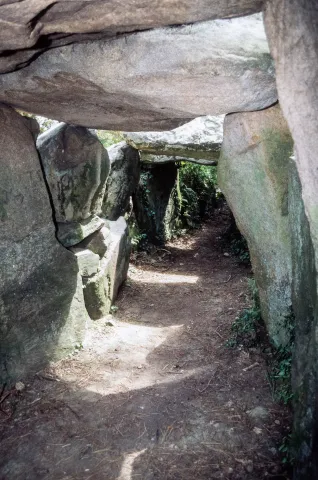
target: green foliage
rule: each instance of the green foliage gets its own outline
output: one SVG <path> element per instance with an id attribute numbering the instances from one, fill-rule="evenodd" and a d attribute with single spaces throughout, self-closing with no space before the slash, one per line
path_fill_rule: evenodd
<path id="1" fill-rule="evenodd" d="M 127 223 L 129 232 L 129 235 L 131 242 L 132 251 L 135 252 L 144 249 L 148 242 L 147 234 L 145 233 L 140 232 L 140 231 L 136 222 L 134 215 L 132 215 L 128 218 L 126 218 Z"/>
<path id="2" fill-rule="evenodd" d="M 285 345 L 277 348 L 273 346 L 271 354 L 269 358 L 268 367 L 268 378 L 271 388 L 273 397 L 276 401 L 281 402 L 286 405 L 290 405 L 293 395 L 291 381 L 292 360 L 294 345 L 294 317 L 292 314 L 285 318 L 286 326 L 290 333 L 290 341 Z"/>
<path id="3" fill-rule="evenodd" d="M 216 196 L 217 172 L 216 167 L 210 166 L 205 166 L 188 162 L 181 162 L 179 170 L 177 190 L 180 213 L 181 223 L 186 226 L 191 228 L 195 228 L 199 226 L 207 210 L 215 204 Z"/>
<path id="4" fill-rule="evenodd" d="M 248 247 L 247 242 L 244 236 L 240 234 L 241 235 L 236 235 L 230 243 L 230 247 L 232 254 L 236 256 L 238 258 L 239 262 L 243 264 L 248 265 L 250 264 L 250 255 Z"/>
<path id="5" fill-rule="evenodd" d="M 289 465 L 293 465 L 295 461 L 295 456 L 294 454 L 296 445 L 295 444 L 295 439 L 293 434 L 289 434 L 283 438 L 282 444 L 279 446 L 279 450 L 282 455 L 282 463 L 285 464 Z"/>
<path id="6" fill-rule="evenodd" d="M 17 110 L 20 114 L 26 117 L 36 119 L 40 127 L 40 133 L 43 133 L 55 125 L 58 124 L 58 121 L 46 118 L 47 117 L 38 116 L 34 114 L 32 114 L 19 110 Z"/>
<path id="7" fill-rule="evenodd" d="M 109 147 L 114 144 L 118 143 L 124 140 L 123 133 L 119 131 L 118 131 L 97 130 L 96 129 L 96 133 L 100 141 L 103 145 L 105 148 Z"/>
<path id="8" fill-rule="evenodd" d="M 226 343 L 226 346 L 230 348 L 235 348 L 241 346 L 247 348 L 255 346 L 257 338 L 257 328 L 261 320 L 261 316 L 258 292 L 254 279 L 249 279 L 249 286 L 252 303 L 251 307 L 243 310 L 240 315 L 236 317 L 231 327 L 232 334 Z"/>

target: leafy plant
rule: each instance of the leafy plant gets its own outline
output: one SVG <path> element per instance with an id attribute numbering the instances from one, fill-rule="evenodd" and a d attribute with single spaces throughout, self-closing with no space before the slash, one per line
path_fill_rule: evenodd
<path id="1" fill-rule="evenodd" d="M 196 164 L 188 162 L 181 162 L 179 165 L 178 180 L 178 186 L 177 188 L 181 220 L 184 225 L 191 228 L 195 228 L 199 226 L 206 212 L 215 205 L 216 197 L 217 172 L 216 167 Z"/>
<path id="2" fill-rule="evenodd" d="M 279 348 L 273 349 L 270 361 L 268 367 L 268 378 L 271 388 L 273 397 L 276 401 L 281 402 L 285 405 L 290 405 L 292 398 L 293 400 L 294 395 L 292 391 L 291 379 L 292 361 L 292 356 L 294 344 L 293 342 L 285 346 L 280 346 Z"/>
<path id="3" fill-rule="evenodd" d="M 257 328 L 261 320 L 261 316 L 258 292 L 254 279 L 250 279 L 248 283 L 252 302 L 252 306 L 250 308 L 244 309 L 238 317 L 236 317 L 231 327 L 232 334 L 226 343 L 226 346 L 230 348 L 235 348 L 239 346 L 243 346 L 249 348 L 256 344 L 257 336 Z"/>
<path id="4" fill-rule="evenodd" d="M 119 131 L 118 131 L 97 130 L 96 129 L 96 133 L 100 141 L 103 145 L 106 148 L 112 145 L 120 142 L 124 140 L 123 133 Z"/>
<path id="5" fill-rule="evenodd" d="M 246 239 L 241 235 L 233 239 L 230 244 L 230 248 L 232 253 L 238 258 L 239 262 L 248 265 L 250 264 L 250 255 Z"/>
<path id="6" fill-rule="evenodd" d="M 289 434 L 283 438 L 282 444 L 278 447 L 279 451 L 282 455 L 282 463 L 284 464 L 293 465 L 295 461 L 294 450 L 295 452 L 295 441 L 294 436 L 293 434 Z"/>

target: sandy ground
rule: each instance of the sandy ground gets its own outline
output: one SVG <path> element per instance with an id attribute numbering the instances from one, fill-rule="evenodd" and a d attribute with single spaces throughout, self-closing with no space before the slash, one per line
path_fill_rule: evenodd
<path id="1" fill-rule="evenodd" d="M 248 351 L 224 347 L 235 317 L 249 303 L 247 281 L 251 271 L 225 253 L 221 238 L 228 220 L 226 213 L 220 212 L 199 231 L 177 240 L 150 255 L 134 255 L 129 271 L 129 278 L 116 303 L 118 310 L 114 315 L 94 323 L 81 351 L 28 379 L 21 379 L 27 386 L 19 395 L 14 390 L 2 401 L 0 415 L 1 443 L 0 478 L 26 480 L 151 480 L 226 479 L 233 480 L 288 479 L 278 452 L 289 418 L 288 412 L 273 401 L 266 375 L 265 362 L 257 348 Z M 263 407 L 263 417 L 252 418 L 247 412 L 257 407 Z"/>

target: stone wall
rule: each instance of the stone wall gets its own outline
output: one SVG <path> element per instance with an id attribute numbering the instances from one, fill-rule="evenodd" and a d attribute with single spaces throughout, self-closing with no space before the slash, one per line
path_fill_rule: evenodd
<path id="1" fill-rule="evenodd" d="M 292 228 L 294 233 L 293 246 L 295 264 L 293 272 L 296 322 L 295 386 L 301 385 L 301 395 L 295 397 L 295 426 L 293 434 L 296 444 L 296 460 L 294 478 L 298 480 L 314 479 L 318 477 L 318 351 L 317 322 L 318 315 L 317 290 L 317 279 L 314 273 L 318 271 L 318 171 L 317 167 L 318 149 L 318 6 L 317 0 L 286 0 L 282 1 L 268 0 L 266 4 L 264 19 L 271 52 L 275 61 L 277 84 L 280 103 L 295 143 L 295 159 L 301 186 L 301 193 L 304 204 L 304 213 L 299 206 L 295 213 L 295 223 Z"/>
<path id="2" fill-rule="evenodd" d="M 0 110 L 0 205 L 1 219 L 0 242 L 0 307 L 1 317 L 0 332 L 1 344 L 0 348 L 1 364 L 0 372 L 1 382 L 20 377 L 41 367 L 48 361 L 62 357 L 83 341 L 86 321 L 88 317 L 84 304 L 81 280 L 78 274 L 77 261 L 73 254 L 60 245 L 56 238 L 51 206 L 35 144 L 37 125 L 34 120 L 23 117 L 10 108 L 2 106 Z"/>
<path id="3" fill-rule="evenodd" d="M 226 116 L 224 126 L 224 138 L 218 168 L 218 181 L 233 213 L 239 228 L 247 240 L 251 256 L 252 266 L 259 291 L 262 315 L 266 323 L 271 338 L 277 346 L 286 344 L 289 340 L 289 333 L 286 324 L 291 315 L 291 250 L 288 217 L 288 166 L 293 144 L 286 122 L 278 105 L 259 112 L 239 113 Z"/>
<path id="4" fill-rule="evenodd" d="M 0 328 L 0 382 L 12 381 L 34 372 L 46 365 L 49 361 L 61 358 L 83 342 L 89 318 L 99 318 L 107 314 L 121 284 L 126 278 L 129 260 L 130 246 L 126 224 L 123 218 L 105 225 L 106 220 L 100 216 L 109 164 L 107 153 L 95 136 L 85 128 L 59 124 L 38 139 L 39 156 L 35 143 L 39 128 L 36 121 L 22 116 L 10 108 L 2 106 L 0 110 L 0 218 L 2 223 L 0 233 L 0 279 L 1 283 L 0 302 L 1 321 Z M 102 280 L 105 306 L 98 316 L 91 309 L 92 295 L 88 301 L 84 287 L 98 277 Z"/>

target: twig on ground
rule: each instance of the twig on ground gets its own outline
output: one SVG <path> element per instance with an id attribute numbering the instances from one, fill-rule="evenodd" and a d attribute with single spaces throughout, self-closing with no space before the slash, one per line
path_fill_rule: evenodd
<path id="1" fill-rule="evenodd" d="M 246 372 L 252 369 L 257 366 L 259 366 L 259 362 L 256 362 L 247 367 L 243 368 L 243 371 Z"/>

